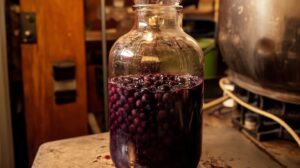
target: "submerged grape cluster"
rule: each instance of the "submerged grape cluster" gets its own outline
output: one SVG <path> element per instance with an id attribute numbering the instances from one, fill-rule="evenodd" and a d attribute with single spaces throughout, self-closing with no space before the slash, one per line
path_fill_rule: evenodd
<path id="1" fill-rule="evenodd" d="M 118 161 L 122 166 L 115 165 L 118 167 L 131 164 L 129 150 L 134 151 L 134 164 L 146 165 L 151 167 L 161 165 L 162 163 L 167 164 L 166 159 L 176 159 L 172 151 L 181 150 L 181 153 L 188 152 L 182 144 L 192 140 L 193 137 L 197 139 L 199 132 L 194 132 L 200 129 L 200 107 L 202 99 L 202 80 L 193 76 L 182 76 L 157 74 L 155 75 L 146 75 L 122 76 L 111 79 L 109 86 L 109 112 L 111 139 L 111 150 L 113 159 Z M 122 146 L 126 146 L 127 150 L 122 151 Z M 173 146 L 182 145 L 175 148 Z M 194 146 L 196 144 L 188 144 Z M 199 141 L 194 143 L 200 143 Z"/>

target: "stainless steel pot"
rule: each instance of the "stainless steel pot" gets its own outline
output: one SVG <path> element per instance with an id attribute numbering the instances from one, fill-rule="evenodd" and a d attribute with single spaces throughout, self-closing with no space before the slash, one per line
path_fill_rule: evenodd
<path id="1" fill-rule="evenodd" d="M 251 91 L 283 101 L 300 104 L 300 19 L 299 0 L 225 0 L 221 0 L 218 37 L 219 45 L 225 61 L 231 70 L 231 78 L 243 87 L 249 87 Z"/>

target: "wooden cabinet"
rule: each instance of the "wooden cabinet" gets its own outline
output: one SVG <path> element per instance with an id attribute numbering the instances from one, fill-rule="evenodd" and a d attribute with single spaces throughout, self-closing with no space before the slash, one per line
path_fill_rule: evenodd
<path id="1" fill-rule="evenodd" d="M 84 8 L 84 1 L 80 0 L 20 0 L 21 12 L 34 12 L 36 15 L 37 42 L 32 44 L 21 44 L 22 56 L 25 110 L 26 126 L 29 161 L 31 163 L 40 145 L 45 142 L 70 137 L 84 135 L 88 133 L 87 122 L 87 85 L 86 70 L 85 45 Z M 75 82 L 71 83 L 75 86 L 75 101 L 64 104 L 57 104 L 55 94 L 55 88 L 56 84 L 54 78 L 53 65 L 63 62 L 72 62 L 75 66 Z"/>

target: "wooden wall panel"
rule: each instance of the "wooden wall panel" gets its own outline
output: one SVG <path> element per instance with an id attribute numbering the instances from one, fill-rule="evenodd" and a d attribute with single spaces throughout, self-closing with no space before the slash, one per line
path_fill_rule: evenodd
<path id="1" fill-rule="evenodd" d="M 84 40 L 84 0 L 21 0 L 21 12 L 36 12 L 37 22 L 37 34 L 38 38 L 36 44 L 22 44 L 22 57 L 25 103 L 25 109 L 29 157 L 31 163 L 39 146 L 39 145 L 45 142 L 58 139 L 82 135 L 87 134 L 87 107 L 86 84 L 86 66 Z M 77 102 L 63 105 L 55 105 L 54 89 L 54 85 L 52 69 L 53 64 L 62 61 L 74 61 L 76 65 Z"/>

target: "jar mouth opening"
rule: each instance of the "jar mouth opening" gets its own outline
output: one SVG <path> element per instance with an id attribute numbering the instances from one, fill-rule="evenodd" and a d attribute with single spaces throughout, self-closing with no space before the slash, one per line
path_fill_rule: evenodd
<path id="1" fill-rule="evenodd" d="M 179 5 L 170 5 L 154 4 L 137 4 L 139 5 L 135 5 L 134 4 L 133 9 L 148 8 L 166 8 L 164 9 L 169 8 L 175 8 L 179 10 L 183 9 L 183 6 Z"/>

